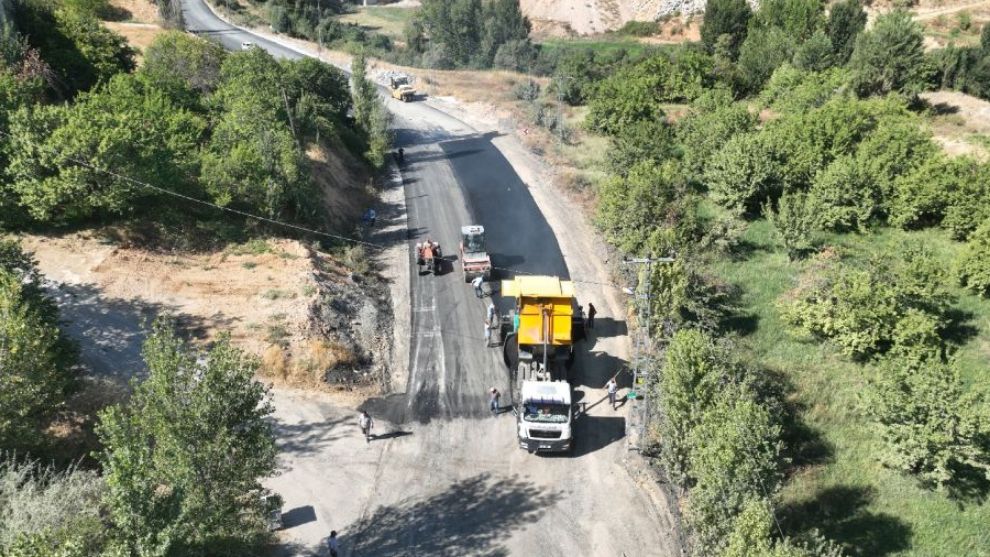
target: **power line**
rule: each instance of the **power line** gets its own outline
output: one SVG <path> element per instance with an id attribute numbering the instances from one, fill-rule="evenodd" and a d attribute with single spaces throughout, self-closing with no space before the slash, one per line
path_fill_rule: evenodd
<path id="1" fill-rule="evenodd" d="M 236 209 L 219 205 L 212 202 L 196 198 L 170 190 L 121 174 L 109 169 L 99 167 L 90 163 L 57 152 L 53 149 L 47 148 L 51 154 L 81 166 L 157 192 L 205 206 L 262 222 L 342 241 L 349 242 L 380 250 L 387 249 L 381 245 L 349 237 L 313 229 L 250 213 Z M 26 142 L 37 148 L 44 149 L 45 147 L 30 141 Z M 10 133 L 0 130 L 0 134 L 13 137 Z"/>

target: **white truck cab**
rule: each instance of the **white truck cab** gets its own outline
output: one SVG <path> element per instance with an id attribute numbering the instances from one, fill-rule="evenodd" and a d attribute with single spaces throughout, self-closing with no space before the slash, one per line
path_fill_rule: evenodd
<path id="1" fill-rule="evenodd" d="M 518 435 L 520 447 L 531 452 L 547 451 L 556 452 L 570 451 L 573 445 L 573 434 L 572 430 L 573 416 L 570 384 L 565 381 L 523 381 L 521 387 L 521 406 L 517 414 Z"/>

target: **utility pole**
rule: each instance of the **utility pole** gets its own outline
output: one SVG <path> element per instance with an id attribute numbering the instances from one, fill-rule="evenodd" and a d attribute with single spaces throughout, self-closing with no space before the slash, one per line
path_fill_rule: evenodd
<path id="1" fill-rule="evenodd" d="M 634 305 L 637 316 L 637 328 L 633 337 L 633 378 L 631 390 L 628 396 L 634 400 L 643 400 L 638 407 L 636 430 L 638 434 L 634 448 L 641 449 L 646 425 L 649 418 L 650 397 L 646 389 L 648 378 L 653 368 L 651 335 L 652 319 L 652 269 L 654 264 L 669 264 L 675 261 L 675 257 L 666 257 L 656 258 L 641 258 L 625 259 L 622 264 L 639 267 L 645 265 L 646 269 L 646 287 L 643 293 L 642 280 L 638 280 L 635 288 L 623 288 L 624 293 L 635 296 Z"/>

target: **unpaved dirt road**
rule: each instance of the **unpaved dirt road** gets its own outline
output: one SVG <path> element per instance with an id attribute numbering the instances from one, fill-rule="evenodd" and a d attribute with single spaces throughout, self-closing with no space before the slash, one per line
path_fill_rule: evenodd
<path id="1" fill-rule="evenodd" d="M 266 483 L 285 498 L 281 555 L 326 555 L 322 542 L 332 528 L 340 532 L 342 556 L 501 555 L 680 555 L 668 502 L 658 497 L 656 486 L 629 473 L 623 461 L 634 457 L 625 444 L 627 406 L 613 411 L 604 400 L 603 383 L 623 364 L 628 348 L 621 306 L 603 280 L 603 265 L 589 254 L 596 247 L 583 219 L 544 186 L 531 181 L 540 177 L 535 165 L 527 165 L 522 180 L 515 167 L 526 157 L 492 134 L 486 134 L 422 102 L 405 104 L 389 101 L 408 158 L 402 174 L 404 195 L 382 211 L 393 230 L 374 238 L 395 248 L 429 236 L 442 242 L 448 255 L 456 254 L 459 226 L 476 221 L 488 227 L 491 253 L 503 277 L 518 271 L 556 274 L 577 279 L 579 302 L 594 301 L 600 310 L 597 332 L 578 350 L 576 398 L 587 410 L 575 426 L 576 451 L 565 457 L 534 456 L 518 449 L 513 414 L 507 411 L 494 418 L 486 412 L 485 390 L 494 384 L 509 394 L 508 377 L 496 349 L 485 349 L 482 338 L 485 301 L 478 299 L 463 281 L 456 258 L 449 259 L 446 272 L 437 276 L 394 273 L 399 302 L 408 298 L 409 319 L 397 319 L 396 335 L 408 340 L 408 369 L 396 370 L 396 395 L 363 403 L 377 416 L 376 436 L 369 444 L 358 433 L 355 408 L 345 406 L 330 394 L 275 389 L 275 419 L 281 456 L 279 474 Z M 91 312 L 67 311 L 62 316 L 96 332 L 112 326 L 122 362 L 95 358 L 88 361 L 95 372 L 141 372 L 136 357 L 146 324 L 132 311 L 118 317 L 118 308 L 103 305 L 101 292 L 92 292 Z M 217 18 L 198 0 L 183 0 L 188 27 L 235 49 L 248 40 L 281 56 L 300 57 L 302 53 L 231 27 Z M 100 335 L 79 334 L 79 341 L 97 346 Z M 395 223 L 406 223 L 407 234 L 395 235 Z"/>

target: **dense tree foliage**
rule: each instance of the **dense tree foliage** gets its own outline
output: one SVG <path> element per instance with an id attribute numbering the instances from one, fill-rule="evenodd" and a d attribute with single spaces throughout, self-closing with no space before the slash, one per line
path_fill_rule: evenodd
<path id="1" fill-rule="evenodd" d="M 0 447 L 8 450 L 38 448 L 41 428 L 59 410 L 72 383 L 71 367 L 74 362 L 73 348 L 62 335 L 58 326 L 58 312 L 54 302 L 42 291 L 42 278 L 30 256 L 24 253 L 14 241 L 0 239 Z"/>
<path id="2" fill-rule="evenodd" d="M 855 43 L 856 38 L 865 27 L 867 20 L 867 15 L 860 0 L 842 0 L 831 5 L 827 26 L 827 33 L 834 49 L 835 61 L 841 64 L 845 63 L 851 56 Z"/>
<path id="3" fill-rule="evenodd" d="M 862 96 L 899 92 L 911 95 L 919 93 L 926 85 L 927 80 L 922 28 L 906 11 L 896 10 L 878 16 L 872 27 L 857 37 L 850 63 L 853 74 L 853 85 Z"/>
<path id="4" fill-rule="evenodd" d="M 965 286 L 985 297 L 990 297 L 990 220 L 986 220 L 971 236 L 968 243 L 961 254 L 957 263 L 957 271 L 960 282 Z"/>
<path id="5" fill-rule="evenodd" d="M 752 12 L 746 0 L 706 0 L 705 9 L 705 16 L 700 30 L 702 42 L 709 52 L 714 52 L 719 38 L 723 36 L 729 37 L 724 43 L 733 59 L 745 37 Z"/>
<path id="6" fill-rule="evenodd" d="M 801 193 L 790 193 L 782 195 L 778 200 L 776 210 L 770 202 L 763 206 L 763 214 L 774 228 L 777 235 L 783 244 L 788 256 L 792 260 L 797 259 L 807 252 L 813 247 L 814 235 L 819 226 L 819 214 L 815 197 Z"/>
<path id="7" fill-rule="evenodd" d="M 879 373 L 868 409 L 877 421 L 889 448 L 883 459 L 886 464 L 894 468 L 917 476 L 922 482 L 952 490 L 966 490 L 974 475 L 990 480 L 990 416 L 987 412 L 987 401 L 977 393 L 964 394 L 961 380 L 953 366 L 930 362 L 916 366 L 895 360 Z"/>
<path id="8" fill-rule="evenodd" d="M 406 27 L 407 46 L 413 53 L 421 56 L 421 63 L 427 67 L 444 68 L 467 66 L 478 67 L 491 67 L 497 56 L 504 66 L 509 61 L 510 53 L 535 56 L 535 51 L 528 47 L 530 24 L 520 10 L 518 0 L 424 0 L 414 19 Z M 530 60 L 516 60 L 517 67 L 528 67 Z"/>
<path id="9" fill-rule="evenodd" d="M 252 378 L 257 364 L 232 346 L 228 337 L 222 337 L 202 360 L 176 336 L 169 321 L 157 321 L 142 353 L 149 369 L 148 378 L 138 385 L 129 401 L 101 412 L 98 433 L 106 449 L 99 455 L 107 483 L 107 500 L 116 540 L 127 554 L 158 555 L 198 554 L 221 555 L 242 555 L 256 545 L 265 533 L 264 510 L 259 481 L 275 471 L 276 451 L 270 416 L 273 411 L 266 388 Z"/>

